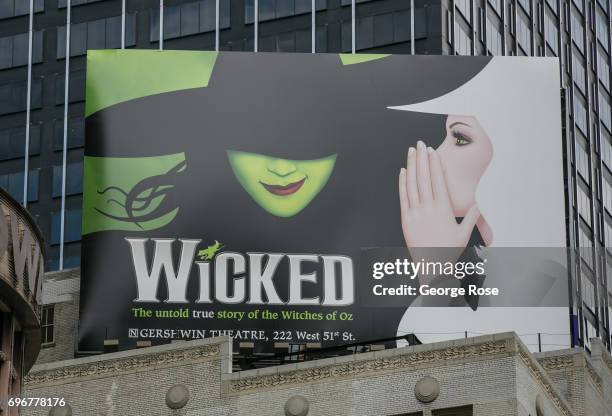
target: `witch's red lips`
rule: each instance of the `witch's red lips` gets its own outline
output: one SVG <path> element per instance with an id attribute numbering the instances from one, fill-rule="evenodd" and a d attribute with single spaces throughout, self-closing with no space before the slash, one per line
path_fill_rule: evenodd
<path id="1" fill-rule="evenodd" d="M 293 194 L 299 190 L 305 182 L 306 178 L 301 180 L 287 185 L 272 185 L 260 182 L 263 187 L 268 191 L 273 194 L 280 196 L 287 196 Z"/>

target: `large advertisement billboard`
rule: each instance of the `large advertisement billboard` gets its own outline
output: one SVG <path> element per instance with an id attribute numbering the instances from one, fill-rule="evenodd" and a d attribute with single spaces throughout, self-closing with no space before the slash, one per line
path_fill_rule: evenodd
<path id="1" fill-rule="evenodd" d="M 538 329 L 559 334 L 568 333 L 567 280 L 563 247 L 566 242 L 558 60 L 545 58 L 457 57 L 224 53 L 181 51 L 104 51 L 88 52 L 80 332 L 80 350 L 100 350 L 103 339 L 120 339 L 120 348 L 130 348 L 142 339 L 157 343 L 227 334 L 263 349 L 275 342 L 337 344 L 382 339 L 413 332 L 426 341 L 429 334 L 509 330 L 533 333 L 533 308 L 538 308 Z"/>

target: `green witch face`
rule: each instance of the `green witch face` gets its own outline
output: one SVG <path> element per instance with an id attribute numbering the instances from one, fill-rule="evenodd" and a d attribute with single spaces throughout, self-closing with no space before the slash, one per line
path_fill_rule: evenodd
<path id="1" fill-rule="evenodd" d="M 311 160 L 287 160 L 259 154 L 228 150 L 228 157 L 233 171 L 240 184 L 261 207 L 271 214 L 281 217 L 291 217 L 303 210 L 325 186 L 333 170 L 337 155 L 331 155 L 324 158 Z"/>

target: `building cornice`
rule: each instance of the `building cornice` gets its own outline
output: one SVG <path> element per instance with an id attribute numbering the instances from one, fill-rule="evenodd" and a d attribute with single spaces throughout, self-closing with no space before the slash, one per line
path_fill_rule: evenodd
<path id="1" fill-rule="evenodd" d="M 446 348 L 421 351 L 413 351 L 409 348 L 404 349 L 388 350 L 398 353 L 393 356 L 386 356 L 370 359 L 351 361 L 341 363 L 267 375 L 259 376 L 245 377 L 229 380 L 228 393 L 248 393 L 254 390 L 270 389 L 299 384 L 324 381 L 328 379 L 339 379 L 360 376 L 369 376 L 381 374 L 391 371 L 404 370 L 408 371 L 424 367 L 431 367 L 460 362 L 466 360 L 475 360 L 503 356 L 508 356 L 512 354 L 512 347 L 507 338 L 502 340 L 482 342 L 482 343 L 451 346 Z"/>
<path id="2" fill-rule="evenodd" d="M 538 361 L 542 367 L 548 371 L 557 371 L 575 367 L 574 357 L 570 355 L 563 355 L 565 356 L 545 357 L 547 358 L 538 359 Z"/>
<path id="3" fill-rule="evenodd" d="M 320 366 L 315 361 L 312 368 L 283 371 L 281 366 L 275 374 L 249 376 L 244 374 L 232 375 L 225 386 L 227 394 L 252 394 L 257 391 L 287 387 L 309 383 L 331 381 L 359 376 L 365 377 L 378 375 L 399 370 L 410 371 L 422 368 L 461 363 L 468 361 L 485 360 L 518 355 L 542 389 L 562 416 L 573 416 L 570 407 L 554 387 L 543 368 L 532 356 L 516 336 L 512 334 L 504 338 L 480 337 L 482 339 L 475 338 L 473 343 L 457 341 L 455 345 L 448 346 L 448 343 L 441 343 L 447 347 L 438 349 L 418 350 L 423 346 L 384 351 L 377 353 L 370 359 L 356 360 Z M 550 360 L 549 366 L 561 367 L 570 366 L 569 360 L 564 359 Z M 393 351 L 394 355 L 375 356 L 380 353 L 384 354 L 389 351 Z M 340 357 L 335 360 L 343 360 L 347 357 Z M 371 354 L 362 354 L 371 357 Z"/>
<path id="4" fill-rule="evenodd" d="M 587 362 L 586 365 L 587 372 L 591 380 L 600 393 L 603 394 L 603 383 L 602 379 L 597 373 L 591 364 Z"/>
<path id="5" fill-rule="evenodd" d="M 610 372 L 612 372 L 612 359 L 608 356 L 610 355 L 603 353 L 605 354 L 602 354 L 603 361 L 604 361 Z"/>
<path id="6" fill-rule="evenodd" d="M 136 372 L 184 365 L 197 362 L 205 361 L 219 357 L 221 352 L 221 347 L 219 343 L 198 346 L 191 348 L 141 354 L 133 356 L 105 359 L 104 355 L 100 355 L 100 360 L 72 365 L 62 366 L 54 368 L 31 371 L 24 379 L 24 384 L 31 388 L 37 388 L 46 385 L 66 384 L 77 380 L 79 381 L 109 377 Z"/>
<path id="7" fill-rule="evenodd" d="M 538 361 L 543 368 L 550 372 L 560 371 L 575 370 L 585 371 L 589 378 L 600 393 L 603 394 L 603 381 L 595 369 L 586 357 L 585 358 L 584 352 L 578 350 L 577 352 L 573 352 L 566 355 L 553 356 L 540 358 Z"/>
<path id="8" fill-rule="evenodd" d="M 548 396 L 561 415 L 570 416 L 573 414 L 568 405 L 559 394 L 546 374 L 543 366 L 534 358 L 531 355 L 524 346 L 517 342 L 518 350 L 518 354 L 522 361 L 526 366 L 536 381 Z M 555 366 L 559 368 L 568 368 L 568 360 L 561 360 L 554 356 L 555 360 L 548 360 Z"/>

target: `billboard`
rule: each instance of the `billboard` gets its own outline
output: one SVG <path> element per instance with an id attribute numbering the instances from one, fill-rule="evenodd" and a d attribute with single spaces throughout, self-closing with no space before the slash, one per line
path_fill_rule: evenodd
<path id="1" fill-rule="evenodd" d="M 228 334 L 263 349 L 275 342 L 337 344 L 388 338 L 412 332 L 427 341 L 427 334 L 479 329 L 528 331 L 521 313 L 531 316 L 536 306 L 540 330 L 568 333 L 567 278 L 563 255 L 566 238 L 558 60 L 549 58 L 451 57 L 381 55 L 228 53 L 176 51 L 89 51 L 87 73 L 80 334 L 80 350 L 100 350 L 104 338 L 119 339 L 121 348 L 129 348 L 142 339 L 155 343 Z M 459 315 L 465 322 L 448 324 Z"/>

